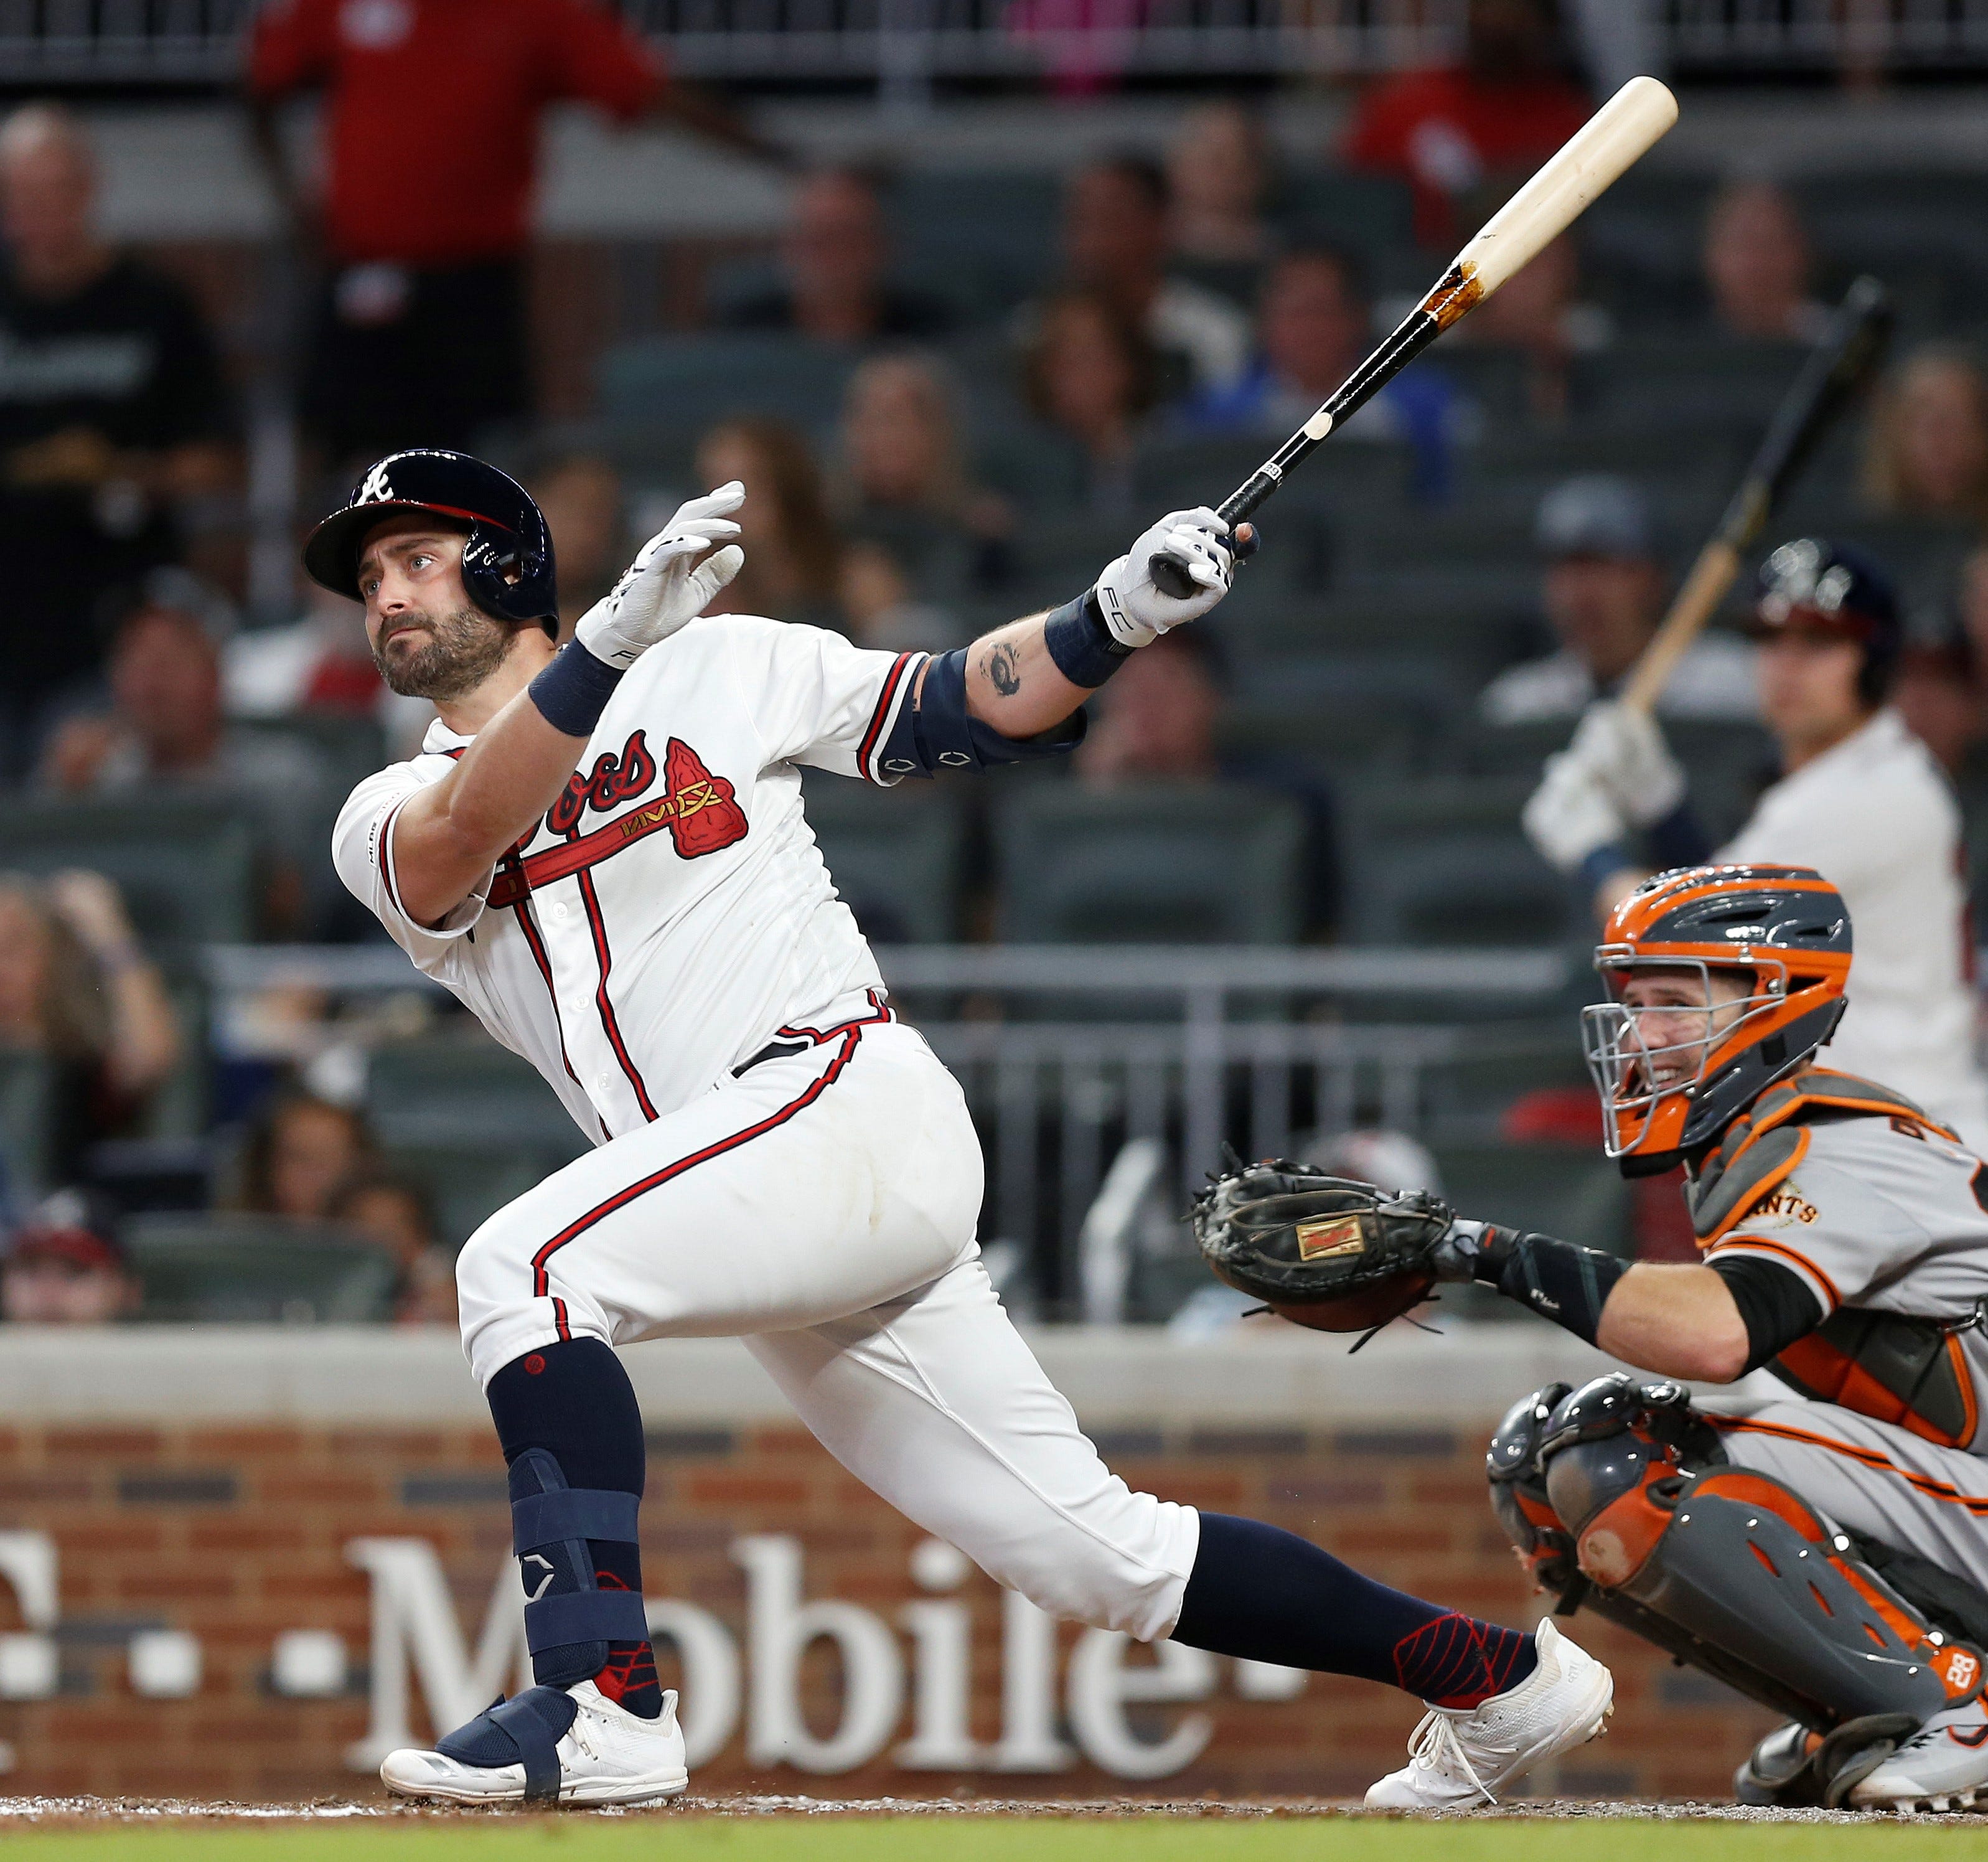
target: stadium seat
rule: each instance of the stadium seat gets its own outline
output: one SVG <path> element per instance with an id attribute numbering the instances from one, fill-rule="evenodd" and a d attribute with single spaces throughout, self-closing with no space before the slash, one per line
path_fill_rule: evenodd
<path id="1" fill-rule="evenodd" d="M 773 417 L 809 432 L 827 428 L 838 415 L 847 378 L 858 357 L 846 348 L 785 334 L 722 333 L 651 337 L 619 345 L 603 355 L 597 373 L 598 403 L 610 425 L 692 438 L 721 419 L 743 416 Z"/>
<path id="2" fill-rule="evenodd" d="M 386 1044 L 374 1050 L 368 1067 L 366 1104 L 372 1126 L 387 1146 L 499 1149 L 507 1146 L 563 1161 L 586 1150 L 590 1143 L 551 1088 L 527 1061 L 499 1047 L 479 1030 Z"/>
<path id="3" fill-rule="evenodd" d="M 0 821 L 0 868 L 42 875 L 77 867 L 103 873 L 118 885 L 135 926 L 147 944 L 172 956 L 200 943 L 240 942 L 252 935 L 255 914 L 253 831 L 248 823 L 201 804 L 93 801 L 15 803 Z"/>
<path id="4" fill-rule="evenodd" d="M 1058 266 L 1062 181 L 1055 175 L 1001 168 L 987 171 L 913 170 L 894 178 L 887 203 L 897 265 L 908 279 L 953 296 L 968 292 L 987 311 L 1009 310 L 1051 283 Z"/>
<path id="5" fill-rule="evenodd" d="M 1151 785 L 1121 793 L 1045 783 L 1013 790 L 997 802 L 995 823 L 1001 936 L 1021 943 L 1100 942 L 1280 943 L 1295 940 L 1303 926 L 1304 818 L 1296 803 L 1262 791 L 1228 785 Z"/>
<path id="6" fill-rule="evenodd" d="M 1615 1163 L 1584 1146 L 1479 1144 L 1434 1146 L 1445 1197 L 1459 1215 L 1558 1237 L 1626 1258 L 1631 1252 L 1630 1190 Z M 1570 1029 L 1567 1044 L 1575 1044 Z"/>
<path id="7" fill-rule="evenodd" d="M 134 1215 L 123 1226 L 123 1237 L 143 1291 L 140 1317 L 150 1321 L 369 1324 L 390 1319 L 398 1275 L 393 1257 L 353 1231 L 334 1224 L 292 1221 L 269 1215 L 211 1213 Z"/>
<path id="8" fill-rule="evenodd" d="M 44 1055 L 20 1049 L 0 1048 L 0 1164 L 4 1166 L 8 1196 L 18 1207 L 51 1187 L 49 1150 L 54 1119 L 52 1065 Z"/>
<path id="9" fill-rule="evenodd" d="M 452 1251 L 458 1248 L 491 1215 L 537 1185 L 587 1146 L 567 1119 L 575 1143 L 549 1143 L 537 1146 L 501 1139 L 482 1143 L 464 1141 L 451 1144 L 402 1144 L 388 1138 L 382 1149 L 390 1169 L 421 1185 L 432 1205 L 438 1240 Z"/>
<path id="10" fill-rule="evenodd" d="M 956 781 L 909 780 L 888 791 L 823 772 L 810 772 L 804 780 L 807 817 L 837 889 L 869 939 L 881 943 L 951 942 L 958 935 L 958 892 L 965 835 L 962 796 Z"/>
<path id="11" fill-rule="evenodd" d="M 1410 784 L 1379 782 L 1354 788 L 1344 799 L 1342 842 L 1346 905 L 1342 919 L 1349 941 L 1365 944 L 1516 946 L 1556 943 L 1584 929 L 1572 891 L 1533 851 L 1517 822 L 1531 780 L 1434 777 Z"/>
<path id="12" fill-rule="evenodd" d="M 1300 172 L 1286 176 L 1274 191 L 1270 208 L 1289 244 L 1321 243 L 1344 249 L 1365 259 L 1412 245 L 1412 199 L 1407 184 L 1395 176 L 1354 172 L 1337 168 Z"/>

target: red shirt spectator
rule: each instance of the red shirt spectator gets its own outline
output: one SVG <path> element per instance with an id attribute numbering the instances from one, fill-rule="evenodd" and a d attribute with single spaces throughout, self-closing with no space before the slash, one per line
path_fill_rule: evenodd
<path id="1" fill-rule="evenodd" d="M 1468 12 L 1466 56 L 1459 66 L 1406 73 L 1378 83 L 1365 94 L 1346 141 L 1344 156 L 1353 165 L 1402 174 L 1415 187 L 1416 236 L 1425 243 L 1447 248 L 1457 241 L 1456 201 L 1498 178 L 1519 179 L 1560 147 L 1591 114 L 1591 102 L 1557 65 L 1559 49 L 1551 10 L 1540 0 L 1472 0 Z"/>
<path id="2" fill-rule="evenodd" d="M 436 266 L 516 252 L 526 244 L 538 144 L 538 115 L 546 104 L 566 98 L 593 102 L 625 122 L 641 117 L 658 100 L 664 73 L 647 46 L 608 11 L 587 0 L 279 0 L 258 15 L 250 46 L 250 89 L 265 100 L 321 84 L 327 91 L 326 232 L 330 248 L 340 259 Z"/>

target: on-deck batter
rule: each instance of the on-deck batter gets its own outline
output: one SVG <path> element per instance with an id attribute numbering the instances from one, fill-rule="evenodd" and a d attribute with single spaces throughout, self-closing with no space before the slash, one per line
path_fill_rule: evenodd
<path id="1" fill-rule="evenodd" d="M 1406 1807 L 1472 1801 L 1600 1729 L 1612 1691 L 1607 1671 L 1550 1627 L 1528 1637 L 1388 1590 L 1291 1534 L 1136 1494 L 1107 1471 L 1007 1319 L 977 1256 L 980 1154 L 959 1089 L 918 1035 L 894 1017 L 871 955 L 831 884 L 801 805 L 800 765 L 880 783 L 1057 752 L 1082 736 L 1081 703 L 1131 651 L 1210 609 L 1228 590 L 1232 541 L 1212 512 L 1175 513 L 1151 528 L 1078 600 L 945 655 L 868 652 L 822 630 L 699 612 L 739 568 L 736 484 L 686 505 L 556 652 L 551 546 L 536 507 L 502 473 L 461 455 L 414 451 L 383 459 L 306 544 L 306 567 L 324 585 L 363 601 L 375 656 L 395 689 L 434 699 L 439 715 L 420 756 L 359 784 L 335 831 L 338 871 L 413 959 L 545 1075 L 597 1147 L 497 1214 L 465 1245 L 458 1271 L 465 1340 L 506 1454 L 536 1686 L 424 1750 L 390 1754 L 382 1775 L 397 1793 L 465 1801 L 641 1801 L 685 1788 L 673 1698 L 658 1689 L 642 1610 L 637 1518 L 644 1468 L 641 1417 L 613 1346 L 667 1336 L 739 1334 L 831 1453 L 904 1513 L 1054 1614 L 1232 1654 L 1357 1674 L 1410 1688 L 1430 1703 L 1407 1767 L 1375 1787 L 1374 1802 Z M 1190 596 L 1162 594 L 1148 566 L 1163 547 L 1192 565 Z"/>
<path id="2" fill-rule="evenodd" d="M 1827 1065 L 1878 1080 L 1907 1095 L 1976 1148 L 1988 1147 L 1988 1091 L 1977 1058 L 1976 991 L 1958 803 L 1935 760 L 1885 700 L 1905 639 L 1895 594 L 1876 565 L 1861 553 L 1812 537 L 1782 544 L 1763 565 L 1754 625 L 1761 642 L 1756 670 L 1762 715 L 1777 739 L 1784 769 L 1733 839 L 1715 855 L 1691 812 L 1684 774 L 1654 719 L 1614 702 L 1591 706 L 1567 751 L 1552 758 L 1526 813 L 1526 829 L 1545 858 L 1593 889 L 1603 915 L 1641 876 L 1625 848 L 1633 829 L 1643 830 L 1660 865 L 1764 862 L 1814 867 L 1841 889 L 1858 929 L 1857 989 L 1824 1058 Z"/>

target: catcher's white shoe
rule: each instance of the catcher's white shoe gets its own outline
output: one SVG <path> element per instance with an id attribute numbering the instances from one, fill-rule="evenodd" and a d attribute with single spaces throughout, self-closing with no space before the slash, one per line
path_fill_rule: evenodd
<path id="1" fill-rule="evenodd" d="M 466 1804 L 524 1803 L 596 1804 L 642 1803 L 682 1793 L 688 1785 L 683 1738 L 677 1722 L 675 1691 L 665 1691 L 658 1718 L 641 1718 L 602 1695 L 591 1680 L 563 1689 L 539 1687 L 486 1711 L 429 1749 L 402 1749 L 387 1755 L 380 1775 L 390 1791 L 402 1796 Z"/>
<path id="2" fill-rule="evenodd" d="M 1977 1807 L 1988 1792 L 1988 1706 L 1978 1698 L 1936 1715 L 1851 1789 L 1848 1803 L 1858 1808 L 1942 1812 Z"/>
<path id="3" fill-rule="evenodd" d="M 1469 1710 L 1432 1708 L 1410 1739 L 1408 1765 L 1378 1781 L 1366 1794 L 1365 1807 L 1371 1810 L 1443 1810 L 1496 1802 L 1500 1792 L 1535 1765 L 1598 1736 L 1612 1710 L 1613 1682 L 1610 1671 L 1560 1633 L 1549 1618 L 1537 1630 L 1537 1666 L 1523 1682 Z"/>

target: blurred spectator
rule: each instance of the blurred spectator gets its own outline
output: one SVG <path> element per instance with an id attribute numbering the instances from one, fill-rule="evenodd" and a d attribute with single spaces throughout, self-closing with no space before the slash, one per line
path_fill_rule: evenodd
<path id="1" fill-rule="evenodd" d="M 130 1316 L 139 1305 L 140 1288 L 112 1224 L 77 1191 L 64 1190 L 51 1196 L 12 1237 L 0 1261 L 0 1315 L 8 1324 L 106 1324 Z"/>
<path id="2" fill-rule="evenodd" d="M 21 875 L 0 875 L 0 1048 L 41 1055 L 51 1068 L 49 1173 L 58 1180 L 79 1180 L 86 1174 L 90 1150 L 99 1140 L 134 1135 L 152 1095 L 169 1075 L 178 1058 L 181 1036 L 160 973 L 144 955 L 115 885 L 99 874 L 70 870 L 39 882 Z"/>
<path id="3" fill-rule="evenodd" d="M 1794 202 L 1783 190 L 1768 181 L 1732 183 L 1719 191 L 1709 211 L 1702 257 L 1715 320 L 1726 334 L 1752 340 L 1810 344 L 1817 340 L 1828 322 L 1829 310 L 1809 294 L 1813 255 Z"/>
<path id="4" fill-rule="evenodd" d="M 424 1190 L 410 1179 L 374 1168 L 364 1167 L 335 1187 L 326 1211 L 332 1220 L 352 1224 L 394 1258 L 401 1270 L 401 1283 L 395 1303 L 395 1322 L 403 1325 L 455 1325 L 458 1322 L 453 1254 L 437 1240 L 432 1207 Z"/>
<path id="5" fill-rule="evenodd" d="M 375 1154 L 374 1140 L 361 1111 L 293 1088 L 280 1093 L 250 1126 L 242 1154 L 240 1183 L 232 1206 L 244 1210 L 308 1220 L 328 1219 L 335 1192 Z"/>
<path id="6" fill-rule="evenodd" d="M 1143 333 L 1165 366 L 1161 388 L 1167 398 L 1187 390 L 1203 391 L 1231 385 L 1246 364 L 1249 339 L 1246 316 L 1236 305 L 1215 290 L 1167 273 L 1171 240 L 1169 190 L 1163 171 L 1144 157 L 1123 155 L 1078 169 L 1065 188 L 1063 249 L 1069 281 L 1081 290 L 1110 303 L 1120 317 Z"/>
<path id="7" fill-rule="evenodd" d="M 211 340 L 191 297 L 176 282 L 104 243 L 94 227 L 96 167 L 90 144 L 66 112 L 45 105 L 17 110 L 0 129 L 0 225 L 8 246 L 0 294 L 0 546 L 8 564 L 8 597 L 1 632 L 8 674 L 0 687 L 0 781 L 31 764 L 41 731 L 66 702 L 86 693 L 100 666 L 104 645 L 95 617 L 106 592 L 181 554 L 175 510 L 179 502 L 222 489 L 232 476 L 226 393 Z"/>
<path id="8" fill-rule="evenodd" d="M 150 801 L 201 801 L 253 821 L 272 872 L 268 906 L 276 928 L 294 928 L 303 908 L 301 889 L 305 872 L 328 867 L 320 837 L 324 809 L 333 798 L 323 762 L 309 746 L 285 737 L 231 726 L 224 716 L 220 648 L 206 618 L 167 601 L 147 597 L 133 608 L 115 632 L 109 669 L 111 704 L 108 713 L 72 717 L 50 737 L 39 775 L 43 788 L 63 794 L 117 796 Z"/>
<path id="9" fill-rule="evenodd" d="M 221 649 L 224 709 L 228 716 L 240 718 L 277 718 L 307 710 L 356 716 L 375 716 L 388 693 L 365 639 L 362 611 L 357 604 L 312 584 L 306 615 L 296 623 L 233 634 Z"/>
<path id="10" fill-rule="evenodd" d="M 527 486 L 544 513 L 553 541 L 557 569 L 562 635 L 568 635 L 582 614 L 610 591 L 638 547 L 628 536 L 622 483 L 613 465 L 597 455 L 576 454 L 555 462 L 532 476 Z"/>
<path id="11" fill-rule="evenodd" d="M 1871 421 L 1865 466 L 1865 489 L 1872 504 L 1887 513 L 1947 517 L 1974 523 L 1988 522 L 1988 385 L 1979 362 L 1969 351 L 1950 344 L 1929 344 L 1915 351 L 1882 388 Z"/>
<path id="12" fill-rule="evenodd" d="M 1272 166 L 1262 115 L 1232 97 L 1197 107 L 1185 113 L 1180 131 L 1168 147 L 1166 173 L 1172 208 L 1172 244 L 1177 258 L 1202 269 L 1209 281 L 1248 301 L 1247 276 L 1268 254 L 1272 235 L 1264 212 Z"/>
<path id="13" fill-rule="evenodd" d="M 1130 472 L 1134 442 L 1158 394 L 1158 361 L 1138 323 L 1129 320 L 1114 301 L 1090 292 L 1068 290 L 1042 305 L 1023 357 L 1023 399 L 1036 418 L 1076 445 L 1083 457 L 1087 502 L 1097 512 L 1118 515 L 1131 507 Z"/>
<path id="14" fill-rule="evenodd" d="M 746 488 L 746 503 L 738 514 L 746 566 L 707 611 L 759 614 L 783 620 L 841 628 L 844 622 L 838 604 L 843 546 L 828 508 L 821 476 L 806 439 L 793 428 L 776 420 L 749 418 L 725 422 L 707 432 L 697 449 L 696 469 L 700 485 L 717 486 L 736 478 Z"/>
<path id="15" fill-rule="evenodd" d="M 1280 439 L 1298 428 L 1345 379 L 1372 345 L 1370 310 L 1354 264 L 1344 253 L 1314 246 L 1288 252 L 1275 262 L 1266 279 L 1258 313 L 1258 354 L 1246 374 L 1230 387 L 1202 394 L 1181 411 L 1181 424 L 1195 429 L 1256 432 Z M 1454 446 L 1464 436 L 1466 410 L 1441 368 L 1422 364 L 1397 374 L 1336 433 L 1335 440 L 1400 441 L 1413 449 L 1415 492 L 1422 499 L 1438 499 L 1449 489 Z"/>
<path id="16" fill-rule="evenodd" d="M 1459 66 L 1405 73 L 1376 82 L 1363 96 L 1344 144 L 1344 156 L 1353 166 L 1401 174 L 1413 184 L 1417 239 L 1447 251 L 1460 242 L 1459 199 L 1516 185 L 1563 144 L 1591 114 L 1592 103 L 1566 73 L 1551 0 L 1469 0 L 1464 61 Z"/>
<path id="17" fill-rule="evenodd" d="M 1526 364 L 1525 389 L 1528 410 L 1534 419 L 1551 425 L 1564 421 L 1569 411 L 1570 364 L 1574 357 L 1608 348 L 1614 337 L 1612 322 L 1604 309 L 1580 299 L 1579 254 L 1570 233 L 1552 242 L 1456 329 L 1454 335 L 1471 346 L 1517 351 Z"/>
<path id="18" fill-rule="evenodd" d="M 307 256 L 324 262 L 309 353 L 302 373 L 303 416 L 334 464 L 407 445 L 466 445 L 485 423 L 527 414 L 531 401 L 524 274 L 541 115 L 547 106 L 569 99 L 591 102 L 626 124 L 651 111 L 732 145 L 763 153 L 766 147 L 707 100 L 664 79 L 651 49 L 612 9 L 582 0 L 478 0 L 472 12 L 417 0 L 289 0 L 257 9 L 248 38 L 247 82 L 255 147 Z M 290 96 L 320 87 L 326 93 L 323 137 L 326 180 L 322 222 L 279 134 L 279 106 Z"/>
<path id="19" fill-rule="evenodd" d="M 874 181 L 853 168 L 833 168 L 810 176 L 797 187 L 780 249 L 783 280 L 778 286 L 737 303 L 719 316 L 724 327 L 742 330 L 792 331 L 826 342 L 846 344 L 928 339 L 946 333 L 957 320 L 951 306 L 936 296 L 894 284 L 888 277 L 889 249 L 883 208 Z"/>
<path id="20" fill-rule="evenodd" d="M 1902 655 L 1891 700 L 1913 734 L 1924 743 L 1950 777 L 1959 774 L 1970 751 L 1984 735 L 1983 696 L 1976 669 L 1977 662 L 1964 635 L 1909 646 Z"/>
<path id="21" fill-rule="evenodd" d="M 1614 692 L 1646 648 L 1662 616 L 1668 586 L 1645 501 L 1633 483 L 1604 474 L 1566 480 L 1548 493 L 1540 506 L 1535 534 L 1545 563 L 1541 589 L 1546 617 L 1560 643 L 1552 654 L 1506 669 L 1479 696 L 1479 713 L 1489 724 L 1510 726 L 1577 717 L 1594 697 Z M 1753 648 L 1729 635 L 1706 632 L 1688 649 L 1658 702 L 1661 715 L 1680 719 L 1750 720 L 1757 716 Z"/>
<path id="22" fill-rule="evenodd" d="M 1439 1165 L 1428 1147 L 1410 1133 L 1386 1127 L 1356 1127 L 1329 1135 L 1317 1133 L 1299 1149 L 1299 1161 L 1334 1174 L 1391 1191 L 1422 1192 L 1440 1197 L 1444 1192 Z"/>
<path id="23" fill-rule="evenodd" d="M 927 592 L 957 584 L 977 591 L 996 590 L 1009 580 L 1013 514 L 999 496 L 972 482 L 961 445 L 956 404 L 949 378 L 937 359 L 906 354 L 877 357 L 860 365 L 850 381 L 841 424 L 842 501 L 852 533 L 887 549 L 913 581 Z"/>
<path id="24" fill-rule="evenodd" d="M 1330 929 L 1337 901 L 1333 801 L 1325 785 L 1305 766 L 1277 757 L 1224 750 L 1218 742 L 1217 726 L 1226 699 L 1215 638 L 1203 627 L 1176 628 L 1132 655 L 1092 702 L 1093 723 L 1072 761 L 1077 780 L 1088 786 L 1102 788 L 1150 782 L 1226 783 L 1283 796 L 1298 803 L 1307 822 L 1303 889 L 1307 936 L 1319 936 Z"/>

